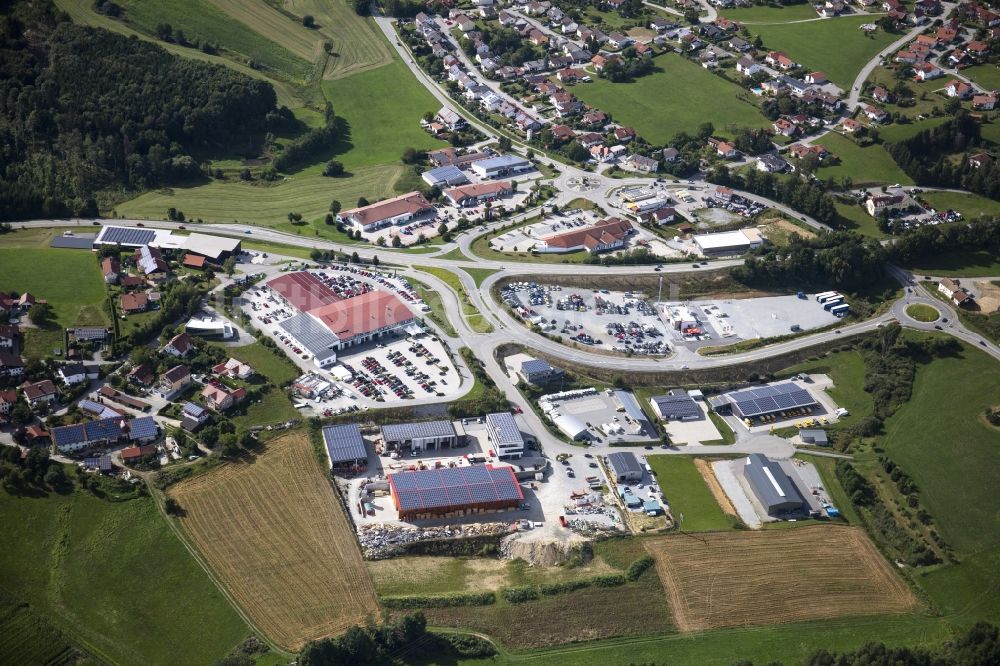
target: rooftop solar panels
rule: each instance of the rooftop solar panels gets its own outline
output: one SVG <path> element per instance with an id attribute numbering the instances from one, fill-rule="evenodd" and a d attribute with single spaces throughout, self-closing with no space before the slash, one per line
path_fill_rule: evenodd
<path id="1" fill-rule="evenodd" d="M 335 347 L 339 344 L 339 339 L 329 329 L 306 312 L 292 317 L 280 323 L 279 327 L 304 346 L 314 356 L 320 361 L 336 353 Z"/>
<path id="2" fill-rule="evenodd" d="M 367 460 L 367 453 L 359 425 L 355 424 L 348 424 L 324 427 L 322 432 L 331 466 Z"/>
<path id="3" fill-rule="evenodd" d="M 519 429 L 512 415 L 506 411 L 501 413 L 495 413 L 486 415 L 485 420 L 493 442 L 498 445 L 507 444 L 519 444 L 523 445 L 523 439 Z"/>
<path id="4" fill-rule="evenodd" d="M 98 237 L 99 242 L 107 244 L 118 244 L 135 247 L 146 245 L 154 241 L 156 237 L 156 231 L 149 229 L 135 228 L 129 227 L 107 226 L 102 229 Z"/>
<path id="5" fill-rule="evenodd" d="M 752 388 L 727 394 L 727 398 L 732 404 L 734 409 L 743 417 L 750 417 L 809 406 L 817 404 L 807 390 L 791 382 L 786 383 Z"/>
<path id="6" fill-rule="evenodd" d="M 156 422 L 154 418 L 150 416 L 145 416 L 134 419 L 129 422 L 129 438 L 132 440 L 140 440 L 155 439 L 158 435 L 158 430 Z"/>
<path id="7" fill-rule="evenodd" d="M 88 250 L 92 249 L 95 239 L 95 235 L 76 235 L 74 236 L 58 236 L 53 239 L 50 244 L 52 248 L 75 249 L 81 249 Z"/>
<path id="8" fill-rule="evenodd" d="M 702 412 L 694 399 L 690 395 L 684 394 L 669 394 L 661 396 L 654 396 L 651 400 L 656 406 L 661 416 L 665 420 L 692 420 L 702 418 Z"/>
<path id="9" fill-rule="evenodd" d="M 61 449 L 66 447 L 70 447 L 87 441 L 86 432 L 82 424 L 75 424 L 52 428 L 51 433 L 57 447 Z"/>
<path id="10" fill-rule="evenodd" d="M 390 486 L 401 515 L 428 512 L 444 512 L 472 508 L 491 508 L 516 507 L 523 499 L 523 493 L 510 467 L 497 468 L 487 465 L 403 472 L 389 475 Z"/>

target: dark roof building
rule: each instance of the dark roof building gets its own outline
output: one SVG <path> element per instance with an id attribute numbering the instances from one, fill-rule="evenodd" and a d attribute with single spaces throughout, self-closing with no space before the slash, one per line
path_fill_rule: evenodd
<path id="1" fill-rule="evenodd" d="M 634 453 L 629 452 L 616 452 L 608 455 L 607 459 L 617 483 L 622 483 L 637 482 L 641 480 L 643 475 L 643 468 Z"/>
<path id="2" fill-rule="evenodd" d="M 542 385 L 559 378 L 564 374 L 562 370 L 553 367 L 547 361 L 539 359 L 531 359 L 522 362 L 518 372 L 527 383 L 537 385 Z"/>
<path id="3" fill-rule="evenodd" d="M 382 438 L 388 448 L 393 449 L 409 448 L 413 451 L 432 450 L 447 447 L 455 447 L 459 442 L 459 438 L 453 423 L 447 420 L 431 421 L 389 425 L 382 426 L 381 431 Z"/>
<path id="4" fill-rule="evenodd" d="M 474 465 L 463 467 L 412 471 L 390 474 L 388 478 L 391 493 L 401 520 L 463 515 L 506 510 L 518 508 L 523 500 L 523 493 L 510 466 L 497 468 L 490 465 Z"/>
<path id="5" fill-rule="evenodd" d="M 681 421 L 698 420 L 705 417 L 694 398 L 684 391 L 671 392 L 666 395 L 651 397 L 650 402 L 652 408 L 659 418 L 666 421 Z"/>
<path id="6" fill-rule="evenodd" d="M 773 516 L 798 512 L 803 509 L 805 502 L 793 482 L 779 464 L 756 452 L 748 457 L 743 467 L 743 475 L 760 504 L 767 514 Z"/>
<path id="7" fill-rule="evenodd" d="M 124 436 L 124 420 L 120 417 L 112 417 L 89 422 L 56 427 L 51 429 L 50 434 L 53 442 L 59 451 L 63 453 L 69 453 L 93 447 L 105 446 L 116 442 Z"/>
<path id="8" fill-rule="evenodd" d="M 367 450 L 358 424 L 331 425 L 323 428 L 322 434 L 331 469 L 350 470 L 364 469 L 367 464 Z"/>
<path id="9" fill-rule="evenodd" d="M 751 388 L 724 394 L 711 401 L 716 410 L 729 410 L 741 418 L 754 418 L 801 408 L 814 408 L 818 403 L 807 390 L 791 382 Z"/>

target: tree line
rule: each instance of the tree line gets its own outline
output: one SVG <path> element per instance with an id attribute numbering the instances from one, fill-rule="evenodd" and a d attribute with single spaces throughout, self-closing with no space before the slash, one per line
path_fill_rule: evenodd
<path id="1" fill-rule="evenodd" d="M 980 126 L 966 111 L 960 111 L 954 118 L 938 126 L 924 130 L 906 140 L 886 144 L 886 148 L 898 165 L 919 185 L 965 189 L 992 199 L 1000 200 L 1000 163 L 994 160 L 980 166 L 971 165 L 966 154 L 957 162 L 946 158 L 953 155 L 984 147 Z"/>
<path id="2" fill-rule="evenodd" d="M 753 168 L 744 174 L 731 172 L 724 164 L 713 168 L 706 177 L 706 181 L 719 185 L 737 188 L 782 203 L 819 221 L 828 224 L 834 223 L 838 216 L 833 199 L 826 192 L 825 188 L 819 183 L 792 177 L 780 177 L 770 173 L 762 173 Z M 753 141 L 749 136 L 747 141 Z"/>
<path id="3" fill-rule="evenodd" d="M 14 1 L 0 20 L 0 62 L 4 62 L 4 75 L 0 80 L 0 218 L 15 219 L 36 216 L 97 215 L 97 199 L 103 191 L 135 191 L 202 176 L 199 162 L 209 155 L 228 153 L 257 154 L 271 118 L 276 119 L 276 96 L 270 84 L 250 78 L 224 67 L 176 57 L 154 44 L 99 29 L 74 25 L 49 2 Z"/>
<path id="4" fill-rule="evenodd" d="M 892 259 L 906 266 L 917 265 L 922 260 L 952 252 L 973 251 L 985 251 L 994 254 L 1000 253 L 1000 218 L 982 218 L 970 222 L 942 225 L 925 225 L 904 234 L 895 239 L 890 250 Z"/>

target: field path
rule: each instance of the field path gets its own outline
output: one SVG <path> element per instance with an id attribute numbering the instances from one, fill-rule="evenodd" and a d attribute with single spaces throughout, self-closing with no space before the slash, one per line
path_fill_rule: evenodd
<path id="1" fill-rule="evenodd" d="M 232 463 L 175 486 L 170 492 L 185 512 L 180 522 L 214 573 L 243 610 L 268 637 L 285 649 L 298 650 L 309 640 L 336 634 L 378 612 L 373 584 L 365 566 L 350 523 L 336 495 L 314 455 L 305 433 L 295 433 L 275 439 L 250 463 Z"/>

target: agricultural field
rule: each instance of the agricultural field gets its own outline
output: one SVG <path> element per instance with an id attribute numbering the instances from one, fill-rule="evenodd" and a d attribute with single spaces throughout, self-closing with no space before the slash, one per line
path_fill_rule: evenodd
<path id="1" fill-rule="evenodd" d="M 740 96 L 751 96 L 734 84 L 677 55 L 670 53 L 657 57 L 654 61 L 660 71 L 640 78 L 633 82 L 617 84 L 601 79 L 574 87 L 573 92 L 580 100 L 610 113 L 617 122 L 634 127 L 639 134 L 652 144 L 663 144 L 680 131 L 694 132 L 703 122 L 712 122 L 718 135 L 731 136 L 737 127 L 769 128 L 770 124 L 752 101 L 744 101 Z"/>
<path id="2" fill-rule="evenodd" d="M 861 15 L 791 24 L 767 25 L 756 25 L 748 28 L 753 35 L 760 35 L 767 49 L 782 50 L 792 59 L 801 64 L 809 71 L 823 71 L 831 81 L 845 90 L 849 88 L 866 63 L 880 51 L 899 37 L 880 30 L 868 37 L 859 29 L 860 25 L 873 22 L 872 16 Z"/>
<path id="3" fill-rule="evenodd" d="M 92 252 L 64 249 L 12 249 L 0 248 L 0 288 L 6 291 L 30 292 L 38 298 L 48 301 L 60 326 L 85 325 L 103 325 L 107 323 L 107 316 L 101 305 L 105 297 L 104 284 L 97 261 Z M 40 270 L 40 266 L 46 266 L 47 270 Z"/>
<path id="4" fill-rule="evenodd" d="M 906 174 L 895 162 L 886 150 L 880 145 L 874 144 L 863 148 L 858 146 L 854 141 L 840 134 L 832 132 L 826 134 L 816 142 L 823 145 L 840 160 L 838 165 L 819 168 L 816 175 L 822 179 L 832 178 L 839 181 L 847 177 L 851 178 L 855 187 L 866 185 L 896 184 L 911 185 L 913 181 Z"/>
<path id="5" fill-rule="evenodd" d="M 74 664 L 80 662 L 83 656 L 62 634 L 31 609 L 27 603 L 20 602 L 0 596 L 0 663 L 15 664 L 44 664 L 51 665 Z"/>
<path id="6" fill-rule="evenodd" d="M 68 494 L 18 498 L 0 491 L 0 524 L 4 525 L 5 546 L 0 553 L 4 595 L 30 604 L 32 612 L 50 622 L 54 631 L 37 624 L 31 628 L 40 641 L 45 633 L 52 652 L 63 652 L 66 642 L 74 643 L 104 663 L 213 663 L 224 656 L 250 632 L 248 628 L 166 523 L 152 498 L 143 498 L 117 502 L 98 499 L 87 491 L 77 491 Z M 21 658 L 3 663 L 32 663 Z M 22 638 L 40 648 L 31 636 Z"/>
<path id="7" fill-rule="evenodd" d="M 904 613 L 918 608 L 918 601 L 861 529 L 821 525 L 789 530 L 772 530 L 707 534 L 698 540 L 682 535 L 645 540 L 646 548 L 654 558 L 677 626 L 682 631 L 700 631 L 719 627 L 775 624 L 855 615 Z"/>
<path id="8" fill-rule="evenodd" d="M 679 521 L 681 529 L 686 532 L 697 532 L 733 529 L 733 520 L 726 516 L 695 465 L 695 461 L 687 456 L 649 455 L 647 460 L 653 471 L 659 485 L 663 491 L 675 520 Z"/>
<path id="9" fill-rule="evenodd" d="M 304 432 L 294 432 L 270 441 L 254 461 L 229 464 L 173 487 L 169 492 L 185 512 L 178 520 L 218 579 L 261 631 L 281 646 L 295 651 L 309 640 L 338 633 L 378 612 L 375 593 L 352 528 Z"/>
<path id="10" fill-rule="evenodd" d="M 285 9 L 298 16 L 311 15 L 315 18 L 318 34 L 333 43 L 332 54 L 328 60 L 324 74 L 325 79 L 339 78 L 390 63 L 392 58 L 391 48 L 372 19 L 358 16 L 349 2 L 331 2 L 324 0 L 289 0 L 283 4 Z M 234 0 L 214 0 L 234 4 Z M 242 10 L 242 3 L 237 7 Z"/>

